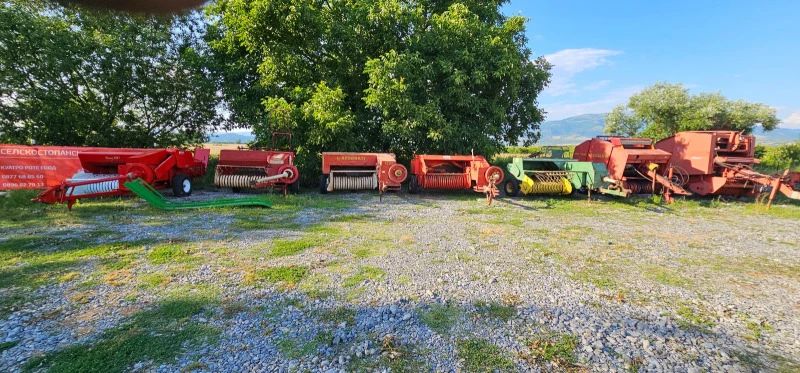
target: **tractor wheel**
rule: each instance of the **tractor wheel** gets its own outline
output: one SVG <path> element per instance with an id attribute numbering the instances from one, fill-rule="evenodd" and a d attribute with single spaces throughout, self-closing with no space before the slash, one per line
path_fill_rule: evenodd
<path id="1" fill-rule="evenodd" d="M 570 195 L 574 194 L 576 192 L 582 195 L 588 195 L 589 190 L 588 189 L 585 185 L 577 189 L 575 188 L 572 189 L 572 193 L 570 193 Z"/>
<path id="2" fill-rule="evenodd" d="M 242 189 L 238 187 L 232 187 L 231 190 L 234 193 L 240 193 Z"/>
<path id="3" fill-rule="evenodd" d="M 418 183 L 416 175 L 411 175 L 411 176 L 408 187 L 409 194 L 416 194 L 421 192 L 421 189 Z"/>
<path id="4" fill-rule="evenodd" d="M 299 179 L 289 185 L 289 192 L 293 194 L 295 194 L 299 193 L 300 188 L 300 184 Z"/>
<path id="5" fill-rule="evenodd" d="M 191 195 L 193 188 L 192 181 L 187 175 L 183 174 L 176 174 L 172 181 L 172 188 L 174 196 L 180 197 L 187 196 Z"/>
<path id="6" fill-rule="evenodd" d="M 511 197 L 515 197 L 519 195 L 520 189 L 519 181 L 515 179 L 509 179 L 509 180 L 505 182 L 504 187 L 505 195 Z"/>
<path id="7" fill-rule="evenodd" d="M 328 175 L 322 174 L 320 177 L 320 181 L 319 190 L 321 194 L 327 194 L 328 192 L 327 188 L 328 186 L 329 179 Z"/>

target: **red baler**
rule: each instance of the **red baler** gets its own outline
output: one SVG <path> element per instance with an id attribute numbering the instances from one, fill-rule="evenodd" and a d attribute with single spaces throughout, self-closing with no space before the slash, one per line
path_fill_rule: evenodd
<path id="1" fill-rule="evenodd" d="M 417 155 L 411 162 L 411 178 L 409 184 L 409 193 L 418 193 L 426 189 L 471 189 L 480 193 L 485 193 L 489 202 L 500 193 L 496 185 L 503 180 L 504 174 L 501 168 L 489 164 L 483 156 L 446 155 Z"/>

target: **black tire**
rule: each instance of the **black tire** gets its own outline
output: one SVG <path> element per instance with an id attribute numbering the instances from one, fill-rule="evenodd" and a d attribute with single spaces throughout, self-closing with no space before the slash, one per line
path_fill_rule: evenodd
<path id="1" fill-rule="evenodd" d="M 504 187 L 505 195 L 511 197 L 515 197 L 519 195 L 520 189 L 519 181 L 516 179 L 510 179 L 505 182 Z"/>
<path id="2" fill-rule="evenodd" d="M 573 186 L 572 193 L 569 194 L 571 195 L 576 193 L 583 195 L 588 195 L 589 190 L 588 189 L 586 186 L 582 186 L 576 190 Z"/>
<path id="3" fill-rule="evenodd" d="M 300 184 L 299 179 L 289 185 L 289 189 L 288 187 L 290 193 L 295 194 L 299 193 L 300 188 Z"/>
<path id="4" fill-rule="evenodd" d="M 320 177 L 320 183 L 319 188 L 320 194 L 327 194 L 328 192 L 327 188 L 329 179 L 328 175 L 322 174 Z"/>
<path id="5" fill-rule="evenodd" d="M 182 197 L 191 195 L 193 191 L 193 184 L 191 179 L 187 175 L 183 174 L 176 174 L 172 181 L 172 185 L 173 195 L 178 197 Z"/>
<path id="6" fill-rule="evenodd" d="M 242 189 L 238 187 L 232 187 L 231 190 L 234 193 L 240 193 Z"/>
<path id="7" fill-rule="evenodd" d="M 409 194 L 417 194 L 417 193 L 421 192 L 421 188 L 418 183 L 416 175 L 410 175 L 410 179 L 408 187 Z"/>

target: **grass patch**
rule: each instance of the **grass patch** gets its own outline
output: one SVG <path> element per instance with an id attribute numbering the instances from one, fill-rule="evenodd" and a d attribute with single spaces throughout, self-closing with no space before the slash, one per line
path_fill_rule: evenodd
<path id="1" fill-rule="evenodd" d="M 318 311 L 317 317 L 320 321 L 338 324 L 344 321 L 353 326 L 355 320 L 356 312 L 355 310 L 343 307 L 339 307 L 332 310 L 326 310 Z"/>
<path id="2" fill-rule="evenodd" d="M 384 278 L 387 272 L 379 268 L 371 267 L 360 267 L 356 273 L 351 276 L 346 278 L 343 282 L 343 287 L 353 287 L 361 283 L 366 280 L 374 281 L 378 281 Z"/>
<path id="3" fill-rule="evenodd" d="M 199 259 L 191 255 L 191 250 L 180 244 L 169 244 L 158 246 L 147 254 L 148 260 L 153 264 L 184 263 L 190 262 Z"/>
<path id="4" fill-rule="evenodd" d="M 318 245 L 319 241 L 313 237 L 305 237 L 295 240 L 276 240 L 273 244 L 270 254 L 273 257 L 279 257 L 296 255 Z"/>
<path id="5" fill-rule="evenodd" d="M 30 359 L 23 367 L 23 371 L 30 372 L 44 369 L 49 372 L 120 372 L 128 370 L 133 363 L 141 361 L 151 361 L 156 364 L 170 361 L 181 354 L 185 348 L 198 345 L 203 341 L 213 340 L 221 332 L 215 328 L 189 321 L 191 316 L 201 313 L 209 303 L 209 299 L 201 298 L 173 298 L 162 301 L 155 309 L 142 312 L 132 317 L 130 321 L 123 325 L 104 332 L 99 341 L 92 344 L 76 345 L 38 357 Z"/>
<path id="6" fill-rule="evenodd" d="M 316 353 L 320 347 L 329 343 L 332 339 L 331 333 L 327 332 L 320 332 L 311 341 L 304 343 L 298 344 L 296 340 L 290 339 L 284 339 L 278 342 L 276 347 L 282 352 L 284 356 L 290 359 L 295 359 Z"/>
<path id="7" fill-rule="evenodd" d="M 479 312 L 484 313 L 491 318 L 499 319 L 504 322 L 507 321 L 515 316 L 517 312 L 515 306 L 505 305 L 501 304 L 497 302 L 493 302 L 489 303 L 479 301 L 475 303 L 475 305 Z"/>
<path id="8" fill-rule="evenodd" d="M 307 276 L 310 273 L 308 267 L 302 266 L 286 266 L 282 267 L 274 267 L 260 270 L 256 270 L 256 275 L 260 278 L 272 283 L 284 283 L 292 285 L 295 285 Z"/>
<path id="9" fill-rule="evenodd" d="M 456 306 L 450 303 L 443 305 L 437 304 L 433 305 L 428 309 L 420 313 L 420 320 L 436 333 L 443 334 L 447 333 L 462 314 L 462 310 Z"/>
<path id="10" fill-rule="evenodd" d="M 162 274 L 156 273 L 146 273 L 138 276 L 139 282 L 139 287 L 144 288 L 150 289 L 164 286 L 171 282 L 171 277 Z"/>
<path id="11" fill-rule="evenodd" d="M 457 353 L 459 358 L 464 360 L 462 368 L 464 372 L 492 372 L 497 371 L 506 372 L 516 370 L 516 366 L 512 361 L 505 357 L 499 347 L 492 344 L 485 340 L 474 339 L 459 341 L 457 345 Z"/>
<path id="12" fill-rule="evenodd" d="M 714 328 L 715 324 L 711 319 L 711 315 L 701 311 L 697 311 L 686 305 L 682 305 L 677 309 L 677 314 L 682 318 L 678 320 L 679 327 L 691 330 L 696 330 L 707 333 L 710 333 L 710 328 Z"/>
<path id="13" fill-rule="evenodd" d="M 534 363 L 549 362 L 553 362 L 555 366 L 562 367 L 569 367 L 574 365 L 578 362 L 575 353 L 578 343 L 578 337 L 568 334 L 553 334 L 540 338 L 530 339 L 525 343 L 531 353 L 521 356 L 527 361 Z"/>
<path id="14" fill-rule="evenodd" d="M 750 331 L 749 335 L 745 336 L 745 338 L 752 341 L 756 341 L 760 340 L 763 336 L 764 331 L 769 333 L 774 332 L 774 328 L 765 321 L 762 323 L 754 321 L 747 321 L 746 329 Z"/>
<path id="15" fill-rule="evenodd" d="M 1 353 L 18 345 L 19 341 L 20 340 L 17 340 L 13 341 L 0 343 L 0 353 Z"/>
<path id="16" fill-rule="evenodd" d="M 649 279 L 664 285 L 686 288 L 690 288 L 694 283 L 689 279 L 680 275 L 677 271 L 661 267 L 649 266 L 645 275 Z"/>

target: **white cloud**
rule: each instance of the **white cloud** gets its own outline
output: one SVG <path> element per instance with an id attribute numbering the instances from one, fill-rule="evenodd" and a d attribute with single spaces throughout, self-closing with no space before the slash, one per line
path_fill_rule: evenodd
<path id="1" fill-rule="evenodd" d="M 584 87 L 584 90 L 598 90 L 606 86 L 610 83 L 611 83 L 611 80 L 602 80 Z"/>
<path id="2" fill-rule="evenodd" d="M 800 128 L 800 111 L 796 111 L 791 114 L 790 114 L 788 118 L 784 119 L 780 125 L 781 128 Z"/>
<path id="3" fill-rule="evenodd" d="M 544 55 L 545 59 L 553 65 L 551 82 L 544 93 L 554 96 L 578 92 L 576 85 L 572 80 L 575 75 L 587 70 L 593 69 L 599 66 L 611 63 L 606 57 L 617 55 L 623 53 L 620 51 L 590 48 L 584 48 L 580 49 L 565 49 L 549 55 Z"/>
<path id="4" fill-rule="evenodd" d="M 547 114 L 546 120 L 558 120 L 570 117 L 584 114 L 605 113 L 609 112 L 617 105 L 625 103 L 630 96 L 644 88 L 641 86 L 631 86 L 610 92 L 605 96 L 599 100 L 583 103 L 576 103 L 558 102 L 548 105 L 542 105 Z"/>

